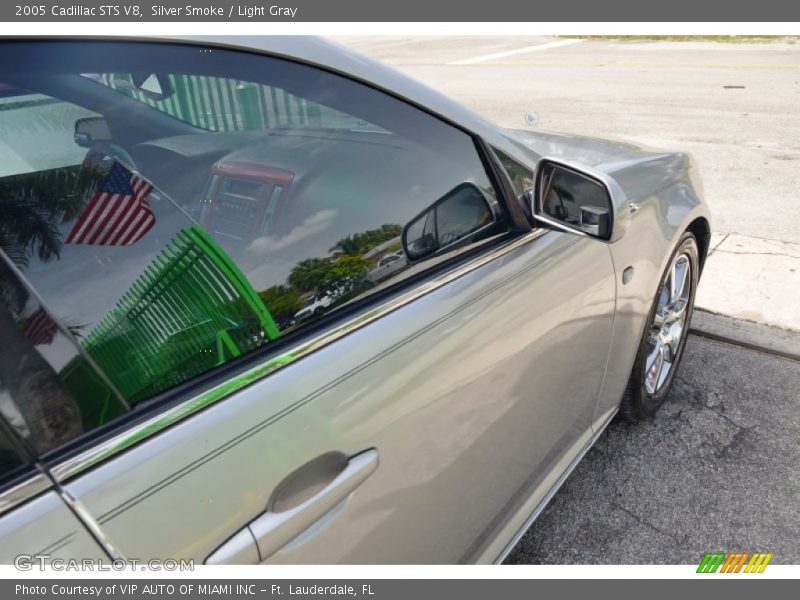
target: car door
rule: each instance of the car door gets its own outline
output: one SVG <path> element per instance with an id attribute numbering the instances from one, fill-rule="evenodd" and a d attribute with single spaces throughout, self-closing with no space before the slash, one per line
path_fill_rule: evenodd
<path id="1" fill-rule="evenodd" d="M 299 519 L 296 536 L 316 522 L 316 534 L 292 545 L 276 531 L 274 543 L 265 532 L 258 541 L 262 554 L 235 555 L 237 560 L 267 559 L 272 562 L 425 563 L 475 561 L 526 497 L 553 484 L 553 466 L 587 442 L 590 419 L 607 352 L 608 326 L 603 316 L 610 298 L 591 250 L 561 234 L 549 233 L 307 355 L 85 474 L 68 480 L 66 487 L 95 515 L 101 528 L 126 557 L 190 557 L 201 561 L 272 506 L 277 515 L 297 508 L 277 492 L 305 467 L 310 489 L 330 484 L 317 499 L 326 512 Z M 372 472 L 357 489 L 332 485 L 348 463 L 370 452 L 362 472 Z M 326 502 L 324 493 L 334 494 L 334 507 Z M 565 282 L 563 268 L 575 274 Z M 72 475 L 68 464 L 62 476 Z"/>
<path id="2" fill-rule="evenodd" d="M 69 412 L 69 405 L 61 402 L 51 378 L 53 361 L 57 361 L 70 352 L 69 345 L 37 302 L 30 297 L 24 285 L 4 261 L 0 260 L 0 406 L 0 564 L 13 564 L 22 570 L 30 570 L 58 560 L 107 560 L 108 556 L 65 500 L 62 492 L 52 481 L 37 458 L 37 449 L 30 442 L 47 438 L 65 440 L 66 428 L 61 426 L 59 416 Z M 35 419 L 48 420 L 44 424 L 29 426 Z"/>
<path id="3" fill-rule="evenodd" d="M 115 554 L 132 559 L 185 558 L 208 562 L 445 563 L 495 560 L 520 525 L 520 514 L 544 496 L 591 437 L 592 416 L 606 365 L 614 310 L 614 274 L 607 248 L 591 239 L 543 229 L 519 230 L 498 168 L 486 170 L 491 157 L 474 137 L 384 93 L 309 66 L 223 49 L 200 61 L 193 47 L 107 42 L 102 53 L 68 45 L 59 56 L 74 87 L 47 91 L 69 95 L 79 85 L 82 104 L 95 111 L 112 102 L 108 127 L 135 165 L 110 154 L 102 158 L 97 181 L 103 187 L 120 178 L 147 194 L 149 228 L 140 227 L 122 244 L 81 244 L 93 226 L 96 239 L 114 240 L 110 225 L 86 211 L 102 202 L 94 197 L 61 226 L 65 245 L 59 257 L 33 264 L 24 274 L 61 323 L 80 317 L 86 325 L 74 339 L 81 353 L 57 372 L 81 407 L 83 431 L 64 447 L 49 448 L 43 459 L 56 481 L 82 505 Z M 382 257 L 397 250 L 414 219 L 466 185 L 487 208 L 493 222 L 466 231 L 458 240 L 373 286 L 367 275 Z M 251 163 L 295 173 L 279 219 L 271 221 L 269 234 L 252 237 L 258 181 L 239 174 L 226 184 L 231 193 L 214 213 L 242 235 L 213 236 L 193 219 L 211 199 L 203 193 L 203 180 Z M 136 79 L 120 84 L 131 64 L 171 65 L 172 101 L 161 105 L 130 94 Z M 280 327 L 302 304 L 302 293 L 333 293 L 335 300 L 323 317 Z M 198 128 L 194 133 L 175 136 L 159 112 Z M 254 103 L 227 94 L 252 85 Z M 247 116 L 260 124 L 253 132 L 236 133 Z M 204 123 L 188 108 L 205 103 Z M 113 215 L 128 210 L 115 205 L 100 208 Z M 212 121 L 224 134 L 202 132 Z"/>
<path id="4" fill-rule="evenodd" d="M 29 480 L 22 489 L 6 490 L 3 499 L 3 511 L 0 517 L 0 564 L 12 564 L 24 571 L 36 569 L 53 564 L 80 564 L 87 559 L 96 565 L 102 562 L 108 563 L 108 556 L 83 524 L 67 506 L 54 490 L 35 493 L 37 481 Z"/>

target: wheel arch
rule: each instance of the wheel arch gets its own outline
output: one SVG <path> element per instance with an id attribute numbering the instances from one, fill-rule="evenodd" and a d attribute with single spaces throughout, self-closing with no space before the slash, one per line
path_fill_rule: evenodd
<path id="1" fill-rule="evenodd" d="M 699 249 L 699 254 L 700 272 L 702 273 L 710 248 L 711 234 L 710 223 L 705 217 L 701 216 L 696 218 L 688 224 L 686 231 L 690 231 L 695 237 L 698 243 Z"/>

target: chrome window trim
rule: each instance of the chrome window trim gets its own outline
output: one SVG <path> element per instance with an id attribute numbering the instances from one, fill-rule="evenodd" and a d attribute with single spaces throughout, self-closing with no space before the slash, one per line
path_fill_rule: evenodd
<path id="1" fill-rule="evenodd" d="M 125 559 L 121 553 L 105 534 L 98 523 L 80 501 L 73 497 L 70 493 L 57 485 L 59 495 L 67 507 L 84 526 L 97 543 L 104 551 L 112 561 L 119 561 Z"/>
<path id="2" fill-rule="evenodd" d="M 4 491 L 0 492 L 0 515 L 11 510 L 20 504 L 36 496 L 52 487 L 52 483 L 46 475 L 40 472 L 37 472 L 26 479 Z"/>
<path id="3" fill-rule="evenodd" d="M 117 433 L 107 440 L 53 465 L 49 470 L 56 481 L 62 482 L 92 467 L 139 442 L 152 436 L 192 415 L 202 409 L 228 397 L 245 387 L 264 378 L 282 367 L 308 355 L 439 288 L 529 243 L 545 234 L 548 229 L 536 229 L 489 250 L 475 259 L 436 276 L 376 307 L 371 308 L 349 320 L 307 341 L 298 344 L 289 350 L 203 392 Z"/>

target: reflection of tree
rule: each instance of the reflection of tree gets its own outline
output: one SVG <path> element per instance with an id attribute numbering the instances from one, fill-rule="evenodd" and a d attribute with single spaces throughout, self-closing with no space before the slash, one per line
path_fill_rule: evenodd
<path id="1" fill-rule="evenodd" d="M 290 274 L 288 280 L 289 284 L 302 292 L 308 293 L 314 291 L 321 295 L 327 295 L 338 299 L 343 299 L 361 291 L 365 283 L 365 275 L 373 263 L 361 256 L 343 255 L 335 259 L 323 259 L 317 258 L 307 259 L 297 264 Z"/>
<path id="2" fill-rule="evenodd" d="M 402 226 L 397 224 L 384 224 L 381 227 L 363 232 L 354 234 L 341 239 L 331 248 L 331 251 L 338 251 L 348 255 L 355 255 L 362 254 L 382 243 L 397 237 L 402 233 Z"/>
<path id="3" fill-rule="evenodd" d="M 62 241 L 58 229 L 59 223 L 66 222 L 77 217 L 82 207 L 82 199 L 78 191 L 78 173 L 76 169 L 56 169 L 39 173 L 10 177 L 0 180 L 0 247 L 17 266 L 25 269 L 34 253 L 44 262 L 60 256 Z"/>
<path id="4" fill-rule="evenodd" d="M 324 273 L 320 284 L 317 289 L 322 293 L 341 299 L 348 298 L 362 291 L 366 287 L 365 276 L 372 264 L 370 261 L 360 256 L 344 255 L 333 261 Z"/>
<path id="5" fill-rule="evenodd" d="M 260 292 L 259 295 L 278 325 L 281 329 L 286 328 L 291 322 L 294 315 L 302 306 L 303 302 L 299 291 L 293 287 L 282 285 L 275 285 Z"/>
<path id="6" fill-rule="evenodd" d="M 321 275 L 327 268 L 330 263 L 330 259 L 315 258 L 311 258 L 300 261 L 292 270 L 288 278 L 288 283 L 301 292 L 306 293 L 314 291 L 317 287 L 321 280 Z"/>
<path id="7" fill-rule="evenodd" d="M 402 226 L 398 224 L 384 224 L 377 228 L 353 234 L 339 240 L 330 250 L 336 256 L 327 258 L 318 257 L 305 259 L 296 264 L 287 278 L 287 285 L 274 286 L 259 294 L 273 315 L 280 313 L 276 320 L 282 323 L 289 322 L 283 318 L 293 309 L 292 316 L 302 307 L 301 295 L 315 293 L 321 296 L 330 296 L 336 303 L 347 300 L 364 291 L 372 285 L 367 276 L 367 272 L 375 265 L 363 255 L 383 244 L 387 244 L 401 235 Z M 392 248 L 399 247 L 399 243 L 388 247 Z"/>
<path id="8" fill-rule="evenodd" d="M 80 417 L 74 400 L 49 364 L 24 335 L 18 324 L 28 301 L 28 293 L 14 275 L 9 266 L 0 260 L 0 340 L 0 385 L 9 394 L 29 427 L 31 441 L 36 451 L 45 452 L 81 434 Z M 78 175 L 76 169 L 59 169 L 21 176 L 8 177 L 0 181 L 0 248 L 12 263 L 21 269 L 26 268 L 34 254 L 43 262 L 59 258 L 62 244 L 57 224 L 76 218 L 81 209 L 81 196 L 79 192 Z"/>

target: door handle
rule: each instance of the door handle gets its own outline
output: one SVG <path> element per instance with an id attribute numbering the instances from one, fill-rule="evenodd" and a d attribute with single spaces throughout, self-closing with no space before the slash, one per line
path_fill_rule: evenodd
<path id="1" fill-rule="evenodd" d="M 269 510 L 258 517 L 223 544 L 206 559 L 205 564 L 253 564 L 265 560 L 305 531 L 344 501 L 375 471 L 379 463 L 378 451 L 372 448 L 350 458 L 342 471 L 319 491 L 298 505 L 283 511 Z"/>
<path id="2" fill-rule="evenodd" d="M 250 529 L 256 541 L 260 557 L 262 561 L 279 550 L 340 504 L 362 483 L 374 472 L 379 463 L 377 450 L 373 448 L 365 451 L 349 459 L 346 467 L 328 484 L 316 494 L 292 509 L 279 512 L 268 511 L 250 523 Z"/>

